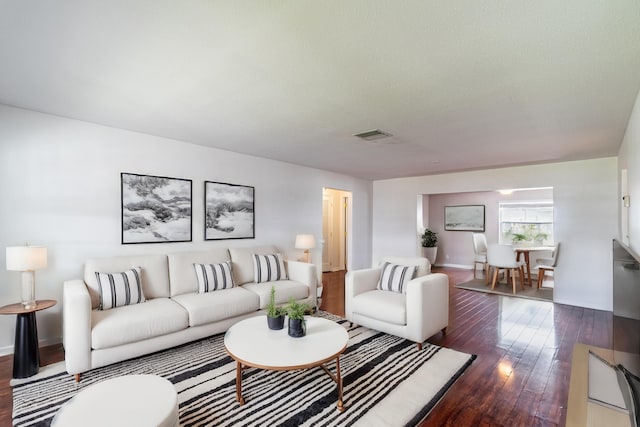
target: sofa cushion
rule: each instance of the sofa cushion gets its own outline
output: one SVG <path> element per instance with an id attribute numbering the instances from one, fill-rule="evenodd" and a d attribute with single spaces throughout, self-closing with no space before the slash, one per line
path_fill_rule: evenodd
<path id="1" fill-rule="evenodd" d="M 265 255 L 253 254 L 254 282 L 259 283 L 283 280 L 287 280 L 288 278 L 283 259 L 282 254 L 271 254 Z"/>
<path id="2" fill-rule="evenodd" d="M 279 252 L 277 248 L 273 246 L 263 246 L 261 247 L 239 248 L 230 248 L 229 252 L 232 262 L 232 268 L 236 285 L 242 285 L 246 283 L 254 282 L 253 254 L 267 255 Z"/>
<path id="3" fill-rule="evenodd" d="M 250 283 L 243 285 L 243 287 L 259 296 L 259 308 L 264 310 L 269 302 L 271 287 L 275 287 L 276 304 L 282 304 L 288 302 L 291 297 L 292 297 L 296 300 L 304 299 L 309 297 L 309 287 L 296 281 L 282 280 L 283 281 L 256 283 Z"/>
<path id="4" fill-rule="evenodd" d="M 142 290 L 141 281 L 141 267 L 137 267 L 124 272 L 114 273 L 104 273 L 96 272 L 96 279 L 99 285 L 100 295 L 99 309 L 106 310 L 121 306 L 136 304 L 144 302 L 145 298 Z"/>
<path id="5" fill-rule="evenodd" d="M 400 325 L 406 325 L 406 296 L 402 294 L 398 293 L 380 290 L 373 290 L 359 294 L 352 299 L 352 313 L 361 315 L 384 322 Z"/>
<path id="6" fill-rule="evenodd" d="M 143 293 L 147 299 L 166 297 L 170 297 L 169 277 L 167 259 L 167 255 L 147 255 L 145 256 L 126 256 L 90 259 L 85 262 L 84 275 L 84 280 L 88 287 L 91 298 L 92 308 L 97 308 L 99 305 L 99 286 L 96 279 L 95 272 L 108 273 L 114 273 L 121 272 L 136 267 L 141 267 L 141 277 Z"/>
<path id="7" fill-rule="evenodd" d="M 216 264 L 225 262 L 230 260 L 229 252 L 226 248 L 222 249 L 218 248 L 205 251 L 174 253 L 168 255 L 168 264 L 171 296 L 175 296 L 181 294 L 198 292 L 198 283 L 194 264 Z"/>
<path id="8" fill-rule="evenodd" d="M 416 270 L 416 266 L 404 266 L 385 262 L 382 268 L 382 272 L 378 284 L 377 288 L 381 290 L 402 293 L 406 293 L 406 285 L 414 276 Z"/>
<path id="9" fill-rule="evenodd" d="M 259 307 L 259 299 L 256 294 L 240 287 L 233 288 L 202 294 L 198 293 L 182 294 L 172 298 L 177 303 L 181 305 L 189 313 L 189 326 L 195 326 L 202 325 L 252 312 L 257 311 Z"/>
<path id="10" fill-rule="evenodd" d="M 172 333 L 187 328 L 188 324 L 188 315 L 186 310 L 178 304 L 167 298 L 148 299 L 145 303 L 120 307 L 104 311 L 94 309 L 91 313 L 92 328 L 91 333 L 91 345 L 94 350 L 114 347 Z"/>
<path id="11" fill-rule="evenodd" d="M 198 292 L 203 293 L 232 288 L 234 285 L 230 261 L 225 261 L 227 262 L 216 264 L 194 264 L 195 269 L 198 282 Z"/>

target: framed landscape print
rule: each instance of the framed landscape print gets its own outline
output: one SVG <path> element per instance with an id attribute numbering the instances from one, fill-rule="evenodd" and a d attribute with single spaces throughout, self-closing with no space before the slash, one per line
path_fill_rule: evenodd
<path id="1" fill-rule="evenodd" d="M 467 205 L 465 206 L 445 206 L 445 230 L 452 231 L 485 231 L 485 205 Z"/>
<path id="2" fill-rule="evenodd" d="M 192 180 L 127 173 L 121 173 L 121 184 L 122 244 L 177 242 L 187 242 L 192 240 Z"/>
<path id="3" fill-rule="evenodd" d="M 234 239 L 255 238 L 254 197 L 255 187 L 206 181 L 205 186 L 205 240 Z"/>

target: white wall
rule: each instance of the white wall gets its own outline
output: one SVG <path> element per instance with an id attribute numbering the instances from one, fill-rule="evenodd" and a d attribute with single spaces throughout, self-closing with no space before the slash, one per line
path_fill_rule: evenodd
<path id="1" fill-rule="evenodd" d="M 86 258 L 127 254 L 165 253 L 219 247 L 275 244 L 294 258 L 303 256 L 294 249 L 295 234 L 314 233 L 318 242 L 322 235 L 322 187 L 339 188 L 353 193 L 353 217 L 350 268 L 369 267 L 371 257 L 371 214 L 372 182 L 337 174 L 171 140 L 8 107 L 0 105 L 0 305 L 20 302 L 20 273 L 5 271 L 5 247 L 26 243 L 47 246 L 49 254 L 49 267 L 36 273 L 37 299 L 58 299 L 59 305 L 38 313 L 39 338 L 44 345 L 61 341 L 61 305 L 63 280 L 81 277 L 83 263 Z M 193 180 L 193 242 L 152 244 L 121 245 L 120 212 L 120 172 L 168 176 Z M 254 186 L 256 239 L 203 241 L 203 184 L 206 180 Z M 12 351 L 15 317 L 0 315 L 0 352 Z M 320 249 L 312 251 L 313 262 L 320 267 L 321 259 Z"/>
<path id="2" fill-rule="evenodd" d="M 612 310 L 612 290 L 611 241 L 617 234 L 617 159 L 612 157 L 592 160 L 486 170 L 399 179 L 375 181 L 373 185 L 373 235 L 372 262 L 377 264 L 383 255 L 416 256 L 418 237 L 415 230 L 416 218 L 416 195 L 427 194 L 487 191 L 504 188 L 554 187 L 555 232 L 556 240 L 563 245 L 556 274 L 559 285 L 554 291 L 554 301 L 561 303 L 606 310 Z"/>
<path id="3" fill-rule="evenodd" d="M 639 93 L 634 106 L 619 153 L 619 164 L 618 177 L 622 169 L 627 169 L 628 189 L 631 203 L 629 208 L 623 208 L 621 200 L 622 194 L 619 194 L 618 205 L 621 209 L 628 209 L 629 245 L 636 254 L 640 254 L 640 93 Z"/>

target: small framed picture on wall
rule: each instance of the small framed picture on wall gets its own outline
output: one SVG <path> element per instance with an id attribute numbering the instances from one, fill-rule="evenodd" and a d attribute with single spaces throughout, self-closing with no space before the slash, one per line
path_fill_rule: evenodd
<path id="1" fill-rule="evenodd" d="M 462 206 L 445 206 L 445 230 L 450 231 L 476 231 L 481 232 L 485 231 L 485 205 L 466 205 Z"/>

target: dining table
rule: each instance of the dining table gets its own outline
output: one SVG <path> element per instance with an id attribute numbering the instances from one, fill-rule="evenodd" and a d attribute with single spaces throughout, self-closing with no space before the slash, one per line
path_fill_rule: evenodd
<path id="1" fill-rule="evenodd" d="M 552 252 L 555 248 L 554 246 L 517 246 L 513 248 L 516 253 L 516 258 L 518 261 L 523 257 L 525 264 L 525 280 L 529 286 L 532 286 L 531 275 L 530 254 L 531 252 L 550 251 Z"/>

